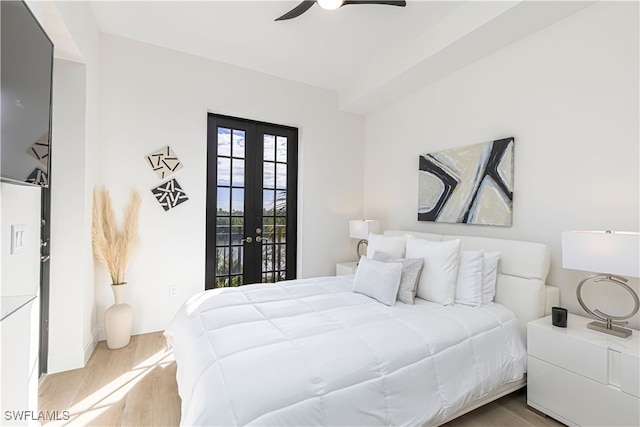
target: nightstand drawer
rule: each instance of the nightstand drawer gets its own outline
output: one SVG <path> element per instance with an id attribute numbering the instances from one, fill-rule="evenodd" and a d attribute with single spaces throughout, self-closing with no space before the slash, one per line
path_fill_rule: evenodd
<path id="1" fill-rule="evenodd" d="M 528 356 L 527 403 L 534 408 L 546 413 L 564 423 L 569 425 L 590 426 L 640 426 L 640 415 L 638 399 L 613 387 L 604 385 L 551 364 L 533 357 Z"/>
<path id="2" fill-rule="evenodd" d="M 528 354 L 549 363 L 586 377 L 604 384 L 608 384 L 608 352 L 607 348 L 567 334 L 567 329 L 561 328 L 546 329 L 529 326 L 528 331 Z"/>

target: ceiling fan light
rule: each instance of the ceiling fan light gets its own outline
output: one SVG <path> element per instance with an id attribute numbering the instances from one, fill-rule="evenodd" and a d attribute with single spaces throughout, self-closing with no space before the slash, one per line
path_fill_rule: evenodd
<path id="1" fill-rule="evenodd" d="M 333 10 L 337 9 L 342 6 L 343 2 L 343 0 L 317 0 L 317 4 L 322 8 L 326 10 Z"/>

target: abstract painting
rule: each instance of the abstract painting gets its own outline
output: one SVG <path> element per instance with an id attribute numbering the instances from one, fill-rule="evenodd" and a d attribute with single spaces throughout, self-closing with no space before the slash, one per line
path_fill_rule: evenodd
<path id="1" fill-rule="evenodd" d="M 188 200 L 187 195 L 175 179 L 173 179 L 156 187 L 151 190 L 162 207 L 167 211 L 174 208 L 184 202 Z"/>
<path id="2" fill-rule="evenodd" d="M 514 137 L 421 155 L 419 161 L 419 175 L 418 220 L 448 223 L 460 223 L 505 226 L 512 226 L 513 176 Z"/>
<path id="3" fill-rule="evenodd" d="M 161 180 L 170 175 L 183 167 L 183 166 L 173 151 L 169 146 L 166 146 L 146 156 L 146 161 Z"/>

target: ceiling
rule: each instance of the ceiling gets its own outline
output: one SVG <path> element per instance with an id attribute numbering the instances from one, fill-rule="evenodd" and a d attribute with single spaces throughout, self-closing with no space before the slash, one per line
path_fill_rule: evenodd
<path id="1" fill-rule="evenodd" d="M 517 1 L 448 1 L 408 0 L 406 8 L 378 5 L 348 5 L 333 11 L 326 11 L 315 5 L 300 17 L 286 21 L 273 21 L 297 5 L 299 1 L 266 0 L 262 1 L 91 1 L 99 29 L 104 32 L 176 50 L 334 91 L 339 94 L 341 109 L 362 114 L 462 67 L 585 7 L 589 3 L 578 1 L 561 2 Z"/>

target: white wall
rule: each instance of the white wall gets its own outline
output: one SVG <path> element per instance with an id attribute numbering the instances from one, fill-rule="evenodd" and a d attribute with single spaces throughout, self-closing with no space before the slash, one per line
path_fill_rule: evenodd
<path id="1" fill-rule="evenodd" d="M 365 124 L 365 213 L 367 217 L 380 219 L 386 229 L 408 229 L 441 233 L 477 235 L 544 242 L 552 247 L 552 264 L 548 282 L 561 288 L 561 304 L 574 313 L 583 313 L 574 295 L 577 282 L 588 273 L 561 269 L 561 232 L 574 229 L 605 229 L 639 231 L 639 55 L 638 4 L 634 2 L 618 3 L 603 2 L 590 7 L 547 28 L 366 117 Z M 510 136 L 515 136 L 515 179 L 513 226 L 508 228 L 417 222 L 418 156 L 423 153 L 487 141 Z M 589 301 L 606 312 L 628 313 L 632 306 L 628 294 L 613 289 L 591 294 Z M 638 279 L 631 279 L 631 285 L 638 291 Z M 637 314 L 631 323 L 638 329 Z"/>
<path id="2" fill-rule="evenodd" d="M 204 289 L 205 252 L 206 154 L 207 112 L 215 113 L 292 126 L 299 128 L 299 215 L 298 276 L 303 277 L 334 274 L 336 262 L 352 259 L 354 246 L 348 236 L 348 220 L 362 216 L 362 184 L 363 117 L 338 112 L 338 95 L 327 91 L 166 49 L 104 34 L 102 38 L 101 105 L 100 182 L 110 190 L 120 222 L 130 189 L 137 189 L 143 197 L 140 218 L 141 242 L 125 278 L 129 284 L 127 301 L 134 307 L 134 333 L 163 330 L 184 300 L 191 295 Z M 185 167 L 174 175 L 190 199 L 167 213 L 160 207 L 150 190 L 161 182 L 145 162 L 145 155 L 169 144 Z M 96 271 L 96 310 L 102 325 L 101 314 L 113 301 L 106 271 L 101 265 Z M 177 286 L 177 296 L 169 298 L 169 286 Z"/>
<path id="3" fill-rule="evenodd" d="M 97 318 L 94 306 L 94 289 L 93 258 L 91 248 L 91 196 L 96 173 L 98 139 L 99 53 L 99 33 L 89 5 L 85 2 L 56 2 L 52 13 L 57 13 L 65 30 L 60 32 L 58 27 L 46 28 L 51 22 L 44 21 L 45 27 L 53 39 L 55 45 L 63 45 L 68 41 L 55 39 L 60 33 L 69 34 L 77 46 L 81 63 L 56 59 L 54 66 L 51 186 L 52 190 L 51 225 L 51 258 L 48 373 L 52 373 L 82 367 L 92 352 L 97 338 Z"/>
<path id="4" fill-rule="evenodd" d="M 1 208 L 0 213 L 0 296 L 35 295 L 39 292 L 40 274 L 40 229 L 41 191 L 40 187 L 27 186 L 1 182 L 0 187 Z M 23 247 L 21 252 L 11 253 L 12 232 L 12 225 L 24 226 Z"/>

